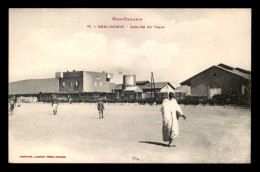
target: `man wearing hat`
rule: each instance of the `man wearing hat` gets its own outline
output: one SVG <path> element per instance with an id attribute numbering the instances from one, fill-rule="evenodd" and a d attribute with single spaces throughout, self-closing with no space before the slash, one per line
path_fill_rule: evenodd
<path id="1" fill-rule="evenodd" d="M 161 110 L 162 112 L 162 118 L 163 130 L 162 128 L 163 134 L 163 141 L 169 141 L 169 147 L 173 147 L 172 143 L 174 139 L 178 136 L 179 132 L 178 125 L 178 121 L 179 117 L 184 117 L 182 118 L 186 119 L 186 117 L 183 113 L 179 105 L 175 99 L 174 98 L 174 94 L 175 93 L 171 92 L 169 94 L 169 99 L 165 99 L 162 104 Z"/>

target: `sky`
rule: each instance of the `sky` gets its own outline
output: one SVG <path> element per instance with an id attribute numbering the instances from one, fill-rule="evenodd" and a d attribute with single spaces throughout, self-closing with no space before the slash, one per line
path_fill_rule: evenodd
<path id="1" fill-rule="evenodd" d="M 178 87 L 181 82 L 212 66 L 221 63 L 231 66 L 251 70 L 251 9 L 176 9 L 172 8 L 156 9 L 126 9 L 104 9 L 74 8 L 66 9 L 26 9 L 19 8 L 15 9 L 9 9 L 9 82 L 30 79 L 51 78 L 55 78 L 55 72 L 78 71 L 91 71 L 100 72 L 105 71 L 114 74 L 111 81 L 117 84 L 122 83 L 123 77 L 119 72 L 123 74 L 136 74 L 136 81 L 147 80 L 151 81 L 151 72 L 153 72 L 154 82 L 170 82 L 174 87 Z M 113 21 L 112 17 L 121 18 L 141 18 L 143 21 Z M 98 28 L 99 25 L 114 26 L 124 26 L 124 28 Z M 144 29 L 138 28 L 132 29 L 131 26 L 144 26 Z M 161 26 L 159 30 L 153 26 Z M 147 26 L 152 26 L 152 28 L 147 28 Z"/>

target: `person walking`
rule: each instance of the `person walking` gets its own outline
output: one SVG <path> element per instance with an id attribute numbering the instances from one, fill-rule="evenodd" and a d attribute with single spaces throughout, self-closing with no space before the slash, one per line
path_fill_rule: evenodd
<path id="1" fill-rule="evenodd" d="M 105 110 L 104 105 L 101 99 L 100 100 L 97 105 L 97 108 L 99 112 L 99 117 L 100 119 L 105 117 L 103 115 L 104 108 Z"/>
<path id="2" fill-rule="evenodd" d="M 178 122 L 179 117 L 183 117 L 186 121 L 186 117 L 183 113 L 179 105 L 175 99 L 174 98 L 174 94 L 175 93 L 171 92 L 169 94 L 169 99 L 165 99 L 162 104 L 161 108 L 162 116 L 162 127 L 163 137 L 163 141 L 169 141 L 168 146 L 170 147 L 174 146 L 172 144 L 173 140 L 177 137 L 179 133 Z"/>
<path id="3" fill-rule="evenodd" d="M 58 100 L 56 95 L 53 95 L 52 100 L 52 104 L 53 114 L 56 115 L 57 114 Z"/>

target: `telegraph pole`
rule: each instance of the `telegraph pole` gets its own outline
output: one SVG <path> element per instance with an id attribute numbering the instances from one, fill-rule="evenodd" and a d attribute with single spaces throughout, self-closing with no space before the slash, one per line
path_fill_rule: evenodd
<path id="1" fill-rule="evenodd" d="M 150 83 L 151 87 L 151 100 L 152 98 L 152 84 L 153 72 L 151 72 L 151 85 Z"/>
<path id="2" fill-rule="evenodd" d="M 155 86 L 154 81 L 153 72 L 151 72 L 151 98 L 153 98 L 152 93 L 154 93 L 154 99 L 155 97 Z"/>

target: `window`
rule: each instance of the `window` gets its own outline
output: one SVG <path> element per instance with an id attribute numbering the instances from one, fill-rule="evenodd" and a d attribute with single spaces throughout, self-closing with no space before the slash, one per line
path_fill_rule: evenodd
<path id="1" fill-rule="evenodd" d="M 242 85 L 242 94 L 244 94 L 249 90 L 247 86 L 246 85 Z"/>
<path id="2" fill-rule="evenodd" d="M 79 81 L 76 81 L 75 84 L 76 87 L 80 86 L 79 85 Z"/>
<path id="3" fill-rule="evenodd" d="M 96 85 L 94 86 L 97 86 L 97 82 L 93 83 Z"/>
<path id="4" fill-rule="evenodd" d="M 210 93 L 209 97 L 212 98 L 213 98 L 214 95 L 220 95 L 221 93 L 221 88 L 210 88 L 209 92 L 210 91 L 209 95 Z"/>
<path id="5" fill-rule="evenodd" d="M 64 88 L 66 84 L 64 83 L 66 82 L 62 82 L 62 88 Z"/>
<path id="6" fill-rule="evenodd" d="M 102 86 L 102 82 L 100 82 L 100 86 Z"/>

